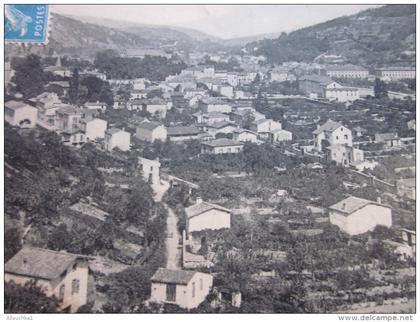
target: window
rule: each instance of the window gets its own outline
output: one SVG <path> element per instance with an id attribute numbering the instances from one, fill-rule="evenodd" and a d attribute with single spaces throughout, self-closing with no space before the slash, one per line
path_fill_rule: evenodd
<path id="1" fill-rule="evenodd" d="M 65 284 L 61 285 L 59 289 L 59 293 L 58 298 L 61 303 L 64 299 L 65 291 L 65 285 L 63 285 Z"/>
<path id="2" fill-rule="evenodd" d="M 195 295 L 195 282 L 192 282 L 192 296 L 194 299 Z"/>
<path id="3" fill-rule="evenodd" d="M 348 135 L 344 135 L 345 140 L 348 140 Z"/>
<path id="4" fill-rule="evenodd" d="M 200 290 L 203 290 L 203 280 L 202 279 L 198 280 L 200 281 Z"/>
<path id="5" fill-rule="evenodd" d="M 80 283 L 79 279 L 73 279 L 72 282 L 72 295 L 78 293 L 80 288 Z"/>
<path id="6" fill-rule="evenodd" d="M 76 270 L 78 266 L 77 267 L 77 263 L 75 263 L 72 268 L 72 271 L 75 271 Z"/>
<path id="7" fill-rule="evenodd" d="M 336 140 L 340 139 L 338 138 L 340 137 L 336 136 Z"/>

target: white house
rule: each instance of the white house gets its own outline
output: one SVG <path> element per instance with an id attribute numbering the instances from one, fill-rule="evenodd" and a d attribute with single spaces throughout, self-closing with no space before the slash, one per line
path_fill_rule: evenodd
<path id="1" fill-rule="evenodd" d="M 130 133 L 120 129 L 116 128 L 109 128 L 105 133 L 105 149 L 111 152 L 114 148 L 118 148 L 123 151 L 127 151 L 130 150 Z"/>
<path id="2" fill-rule="evenodd" d="M 352 235 L 362 234 L 373 230 L 376 226 L 380 225 L 388 227 L 392 227 L 392 210 L 389 206 L 376 202 L 351 196 L 329 207 L 329 219 L 331 224 L 336 225 L 345 232 Z"/>
<path id="3" fill-rule="evenodd" d="M 186 227 L 187 234 L 190 234 L 195 231 L 212 230 L 226 229 L 230 229 L 231 225 L 231 210 L 218 205 L 202 201 L 202 200 L 198 198 L 197 203 L 187 208 L 186 209 L 187 220 Z"/>
<path id="4" fill-rule="evenodd" d="M 192 309 L 198 307 L 205 299 L 211 290 L 213 283 L 213 277 L 209 274 L 194 271 L 182 270 L 175 270 L 163 268 L 159 268 L 151 278 L 151 295 L 150 302 L 175 304 L 186 309 Z"/>
<path id="5" fill-rule="evenodd" d="M 160 164 L 159 159 L 155 160 L 151 160 L 146 158 L 139 157 L 139 167 L 145 181 L 151 183 L 159 183 L 160 179 Z"/>
<path id="6" fill-rule="evenodd" d="M 4 271 L 5 282 L 12 282 L 24 286 L 27 282 L 34 281 L 47 296 L 56 296 L 60 303 L 60 308 L 65 311 L 73 313 L 77 311 L 80 306 L 87 304 L 88 284 L 88 262 L 85 256 L 32 247 L 24 247 L 4 265 Z"/>
<path id="7" fill-rule="evenodd" d="M 38 110 L 36 108 L 22 102 L 13 100 L 7 102 L 4 104 L 5 110 L 5 121 L 13 126 L 17 126 L 23 128 L 33 128 L 36 126 L 38 114 Z"/>
<path id="8" fill-rule="evenodd" d="M 105 136 L 105 132 L 107 128 L 107 121 L 98 118 L 95 118 L 91 119 L 82 119 L 80 122 L 80 126 L 81 130 L 85 133 L 86 139 L 87 140 L 92 141 L 99 138 L 104 138 Z"/>
<path id="9" fill-rule="evenodd" d="M 315 130 L 313 131 L 314 143 L 315 147 L 319 152 L 323 152 L 323 141 L 327 141 L 329 145 L 345 145 L 352 146 L 353 144 L 352 138 L 352 134 L 351 130 L 345 127 L 341 124 L 331 120 L 329 120 L 321 126 L 320 126 Z"/>
<path id="10" fill-rule="evenodd" d="M 223 138 L 220 139 L 219 139 L 203 142 L 201 144 L 201 153 L 204 154 L 236 154 L 242 151 L 243 147 L 242 143 L 227 139 Z"/>
<path id="11" fill-rule="evenodd" d="M 199 134 L 202 132 L 195 126 L 173 126 L 167 128 L 167 136 L 170 141 L 175 142 L 181 142 L 200 139 L 199 138 Z"/>
<path id="12" fill-rule="evenodd" d="M 259 119 L 252 124 L 250 128 L 253 131 L 259 133 L 268 133 L 278 129 L 282 129 L 282 124 L 271 119 Z"/>
<path id="13" fill-rule="evenodd" d="M 150 122 L 146 121 L 139 124 L 136 129 L 136 135 L 137 139 L 144 141 L 153 142 L 156 140 L 166 141 L 167 137 L 167 130 L 165 126 L 163 124 L 155 122 Z"/>
<path id="14" fill-rule="evenodd" d="M 244 142 L 249 142 L 256 143 L 258 140 L 258 134 L 252 131 L 245 129 L 239 128 L 241 129 L 237 129 L 233 130 L 233 138 L 235 141 Z"/>
<path id="15" fill-rule="evenodd" d="M 220 99 L 212 98 L 206 98 L 198 103 L 199 107 L 200 110 L 204 113 L 218 112 L 221 113 L 229 113 L 232 111 L 232 107 L 224 101 Z"/>
<path id="16" fill-rule="evenodd" d="M 272 138 L 272 142 L 275 143 L 287 141 L 291 141 L 293 136 L 292 132 L 282 129 L 276 129 L 272 131 L 271 132 Z"/>

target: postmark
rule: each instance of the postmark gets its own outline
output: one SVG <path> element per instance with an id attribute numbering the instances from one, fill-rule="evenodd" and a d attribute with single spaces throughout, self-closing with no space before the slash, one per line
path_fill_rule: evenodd
<path id="1" fill-rule="evenodd" d="M 49 18 L 49 5 L 45 4 L 7 4 L 5 7 L 4 33 L 6 42 L 35 43 L 45 44 L 48 40 Z"/>

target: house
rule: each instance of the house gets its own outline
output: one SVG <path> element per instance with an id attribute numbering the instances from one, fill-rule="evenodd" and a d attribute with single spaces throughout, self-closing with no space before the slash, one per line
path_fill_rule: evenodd
<path id="1" fill-rule="evenodd" d="M 221 121 L 223 122 L 216 122 L 208 125 L 206 124 L 201 124 L 197 126 L 203 131 L 206 132 L 214 137 L 219 133 L 229 134 L 234 132 L 233 131 L 239 127 L 235 124 L 231 122 Z"/>
<path id="2" fill-rule="evenodd" d="M 401 140 L 396 132 L 391 132 L 387 133 L 376 133 L 375 136 L 375 143 L 382 143 L 388 147 L 400 147 L 402 144 Z"/>
<path id="3" fill-rule="evenodd" d="M 358 100 L 360 98 L 359 89 L 354 87 L 345 87 L 340 85 L 335 87 L 329 88 L 330 87 L 325 88 L 325 98 L 332 101 L 342 102 L 346 102 Z"/>
<path id="4" fill-rule="evenodd" d="M 60 133 L 62 140 L 63 144 L 76 147 L 80 147 L 82 145 L 86 142 L 86 138 L 85 134 L 82 130 L 78 128 L 73 128 L 75 129 L 67 129 L 63 131 Z"/>
<path id="5" fill-rule="evenodd" d="M 159 268 L 151 278 L 151 295 L 150 302 L 175 304 L 186 309 L 192 309 L 197 307 L 205 300 L 213 285 L 213 277 L 209 274 L 194 271 L 182 270 L 176 270 L 163 268 Z"/>
<path id="6" fill-rule="evenodd" d="M 34 107 L 19 101 L 12 100 L 5 103 L 4 106 L 5 112 L 4 116 L 4 120 L 8 123 L 13 126 L 17 126 L 23 128 L 33 128 L 36 126 L 38 115 L 38 110 Z"/>
<path id="7" fill-rule="evenodd" d="M 270 132 L 271 136 L 271 141 L 274 143 L 284 142 L 287 141 L 291 141 L 293 136 L 292 132 L 282 129 L 275 129 Z"/>
<path id="8" fill-rule="evenodd" d="M 410 178 L 406 179 L 400 179 L 396 181 L 397 193 L 400 197 L 405 197 L 412 200 L 416 200 L 416 182 L 415 178 Z"/>
<path id="9" fill-rule="evenodd" d="M 193 232 L 198 231 L 209 230 L 230 229 L 231 225 L 231 210 L 218 205 L 202 201 L 199 197 L 197 203 L 185 209 L 187 218 L 186 229 L 187 234 L 189 235 Z"/>
<path id="10" fill-rule="evenodd" d="M 295 76 L 290 73 L 290 69 L 286 67 L 280 66 L 278 66 L 273 69 L 269 71 L 270 79 L 270 81 L 281 82 L 292 80 L 295 80 Z"/>
<path id="11" fill-rule="evenodd" d="M 109 128 L 105 133 L 105 148 L 107 151 L 111 151 L 115 148 L 118 148 L 123 151 L 127 151 L 130 150 L 130 133 L 120 129 L 116 128 Z"/>
<path id="12" fill-rule="evenodd" d="M 267 119 L 263 118 L 265 119 L 260 119 L 255 121 L 251 124 L 250 129 L 251 130 L 258 133 L 258 134 L 262 133 L 266 133 L 266 134 L 270 133 L 275 130 L 280 129 L 282 129 L 282 124 L 279 122 L 275 121 L 271 119 Z"/>
<path id="13" fill-rule="evenodd" d="M 151 183 L 159 183 L 160 181 L 160 164 L 159 159 L 155 160 L 151 160 L 146 158 L 139 157 L 139 162 L 138 160 L 139 167 L 145 181 Z"/>
<path id="14" fill-rule="evenodd" d="M 143 111 L 147 111 L 149 113 L 153 115 L 158 114 L 161 118 L 165 118 L 166 116 L 167 111 L 171 106 L 164 100 L 157 97 L 153 97 L 155 98 L 145 100 L 143 103 L 142 107 Z"/>
<path id="15" fill-rule="evenodd" d="M 327 154 L 327 158 L 330 163 L 334 161 L 337 165 L 341 165 L 347 167 L 353 164 L 360 162 L 364 160 L 364 154 L 363 150 L 357 149 L 351 146 L 343 144 L 333 144 L 333 145 L 326 147 Z"/>
<path id="16" fill-rule="evenodd" d="M 137 139 L 144 141 L 153 142 L 156 140 L 166 141 L 167 137 L 167 131 L 166 127 L 162 124 L 157 122 L 150 122 L 146 121 L 139 124 L 136 129 L 136 135 Z"/>
<path id="17" fill-rule="evenodd" d="M 298 83 L 300 91 L 308 95 L 312 98 L 324 98 L 335 101 L 341 102 L 354 101 L 360 98 L 359 91 L 357 88 L 349 87 L 345 87 L 326 76 L 318 75 L 305 75 L 299 79 Z"/>
<path id="18" fill-rule="evenodd" d="M 401 238 L 403 243 L 411 247 L 414 258 L 416 257 L 416 233 L 415 231 L 404 228 L 402 229 L 401 230 Z"/>
<path id="19" fill-rule="evenodd" d="M 222 99 L 212 98 L 205 98 L 205 99 L 199 102 L 198 105 L 200 110 L 204 113 L 218 112 L 221 113 L 229 113 L 232 111 L 232 107 L 223 100 Z"/>
<path id="20" fill-rule="evenodd" d="M 104 138 L 105 136 L 105 132 L 107 128 L 107 121 L 97 118 L 90 118 L 88 119 L 82 119 L 80 122 L 80 128 L 85 134 L 86 140 L 89 141 L 93 141 L 99 138 Z"/>
<path id="21" fill-rule="evenodd" d="M 103 112 L 105 112 L 107 108 L 107 104 L 103 102 L 95 101 L 97 102 L 89 102 L 85 103 L 85 107 L 88 109 L 95 109 L 99 110 Z"/>
<path id="22" fill-rule="evenodd" d="M 59 299 L 61 309 L 73 313 L 77 311 L 81 306 L 87 304 L 88 284 L 88 262 L 85 256 L 32 247 L 24 247 L 5 264 L 4 269 L 4 274 L 5 282 L 14 282 L 20 285 L 24 286 L 27 282 L 34 281 L 48 297 L 54 295 Z"/>
<path id="23" fill-rule="evenodd" d="M 389 206 L 376 202 L 351 196 L 329 207 L 329 219 L 331 224 L 336 225 L 343 231 L 351 235 L 363 234 L 363 233 L 374 230 L 375 227 L 380 225 L 388 227 L 392 227 L 392 211 Z"/>
<path id="24" fill-rule="evenodd" d="M 258 140 L 258 134 L 250 130 L 240 128 L 238 129 L 234 129 L 232 133 L 233 133 L 233 140 L 241 142 L 247 142 L 256 143 Z"/>
<path id="25" fill-rule="evenodd" d="M 83 115 L 82 110 L 79 109 L 74 106 L 65 104 L 63 104 L 56 110 L 57 126 L 60 131 L 72 131 L 79 128 L 80 121 Z"/>
<path id="26" fill-rule="evenodd" d="M 317 150 L 321 153 L 327 146 L 334 145 L 346 145 L 351 146 L 353 145 L 352 136 L 351 130 L 345 127 L 341 124 L 330 119 L 322 125 L 317 127 L 317 129 L 313 131 L 314 145 Z"/>
<path id="27" fill-rule="evenodd" d="M 369 74 L 368 70 L 360 66 L 351 65 L 347 64 L 348 65 L 329 65 L 322 69 L 321 70 L 321 74 L 329 77 L 342 78 L 359 78 L 361 79 L 368 78 Z"/>
<path id="28" fill-rule="evenodd" d="M 192 140 L 198 140 L 199 136 L 198 135 L 202 132 L 195 126 L 173 126 L 167 128 L 167 136 L 170 141 L 175 142 L 180 142 Z"/>
<path id="29" fill-rule="evenodd" d="M 243 144 L 229 139 L 221 138 L 223 139 L 219 139 L 203 142 L 201 144 L 201 153 L 204 154 L 229 154 L 231 153 L 236 154 L 242 151 L 243 147 Z"/>
<path id="30" fill-rule="evenodd" d="M 394 81 L 402 79 L 415 79 L 416 77 L 416 71 L 415 67 L 385 67 L 383 68 L 379 68 L 375 70 L 375 76 L 385 81 Z"/>
<path id="31" fill-rule="evenodd" d="M 62 103 L 62 102 L 56 93 L 45 92 L 29 100 L 38 110 L 38 122 L 41 126 L 46 127 L 52 130 L 56 129 L 57 124 L 56 112 Z"/>
<path id="32" fill-rule="evenodd" d="M 222 113 L 218 112 L 204 113 L 199 112 L 194 114 L 193 115 L 194 118 L 197 124 L 198 123 L 212 124 L 224 121 L 228 122 L 230 119 L 229 115 Z"/>

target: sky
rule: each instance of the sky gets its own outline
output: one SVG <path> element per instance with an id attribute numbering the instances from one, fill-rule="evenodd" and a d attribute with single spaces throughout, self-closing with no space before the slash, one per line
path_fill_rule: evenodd
<path id="1" fill-rule="evenodd" d="M 217 37 L 226 39 L 258 35 L 267 33 L 288 32 L 300 28 L 329 20 L 345 15 L 349 15 L 377 6 L 373 5 L 53 5 L 52 11 L 58 13 L 75 17 L 79 16 L 111 19 L 113 20 L 152 25 L 159 25 L 183 27 L 195 29 Z"/>

